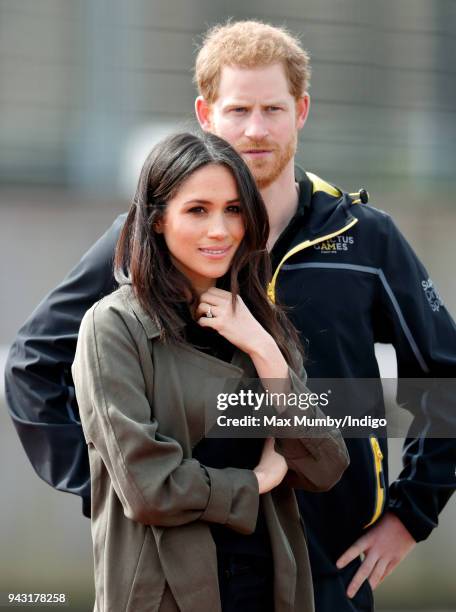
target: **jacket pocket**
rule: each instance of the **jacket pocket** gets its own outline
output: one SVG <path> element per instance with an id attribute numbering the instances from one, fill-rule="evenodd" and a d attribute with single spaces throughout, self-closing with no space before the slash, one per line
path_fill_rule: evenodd
<path id="1" fill-rule="evenodd" d="M 383 455 L 377 438 L 373 434 L 369 438 L 370 448 L 372 455 L 372 462 L 374 473 L 374 484 L 375 488 L 374 503 L 371 517 L 368 523 L 362 528 L 366 529 L 375 523 L 381 515 L 384 508 L 386 497 L 384 472 L 383 467 Z"/>

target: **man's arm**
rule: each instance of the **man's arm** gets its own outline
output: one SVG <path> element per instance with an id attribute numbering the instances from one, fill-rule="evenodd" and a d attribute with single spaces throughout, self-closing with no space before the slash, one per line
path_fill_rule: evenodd
<path id="1" fill-rule="evenodd" d="M 438 524 L 438 516 L 455 489 L 456 441 L 453 437 L 446 439 L 438 437 L 437 429 L 449 432 L 450 437 L 456 430 L 456 398 L 447 395 L 448 405 L 441 406 L 435 392 L 439 385 L 432 385 L 431 379 L 456 378 L 456 325 L 445 307 L 426 270 L 390 218 L 384 268 L 383 307 L 384 313 L 382 329 L 386 340 L 392 343 L 396 350 L 398 369 L 398 399 L 414 416 L 404 445 L 403 469 L 395 482 L 391 484 L 389 495 L 389 510 L 399 518 L 416 541 L 424 540 Z M 429 379 L 429 389 L 415 395 L 405 379 L 415 379 Z M 420 432 L 419 437 L 411 432 Z"/>
<path id="2" fill-rule="evenodd" d="M 338 566 L 342 567 L 361 554 L 365 553 L 365 558 L 346 592 L 352 597 L 366 578 L 374 589 L 413 548 L 416 542 L 425 539 L 438 524 L 438 516 L 455 489 L 456 442 L 454 438 L 440 438 L 435 436 L 436 425 L 442 431 L 443 420 L 449 432 L 456 432 L 456 398 L 448 396 L 451 405 L 438 406 L 438 413 L 432 409 L 437 407 L 432 391 L 416 395 L 411 399 L 407 383 L 401 385 L 401 379 L 456 378 L 456 327 L 434 287 L 427 272 L 405 239 L 389 217 L 385 216 L 385 247 L 380 276 L 380 297 L 378 309 L 374 314 L 377 341 L 394 344 L 397 356 L 399 384 L 399 401 L 411 411 L 414 417 L 404 447 L 402 471 L 395 482 L 390 485 L 388 509 L 383 517 L 345 552 L 338 561 Z"/>
<path id="3" fill-rule="evenodd" d="M 80 495 L 83 499 L 83 513 L 90 517 L 90 475 L 86 445 L 81 428 L 71 372 L 79 328 L 83 316 L 93 303 L 116 287 L 113 275 L 113 257 L 116 243 L 126 215 L 120 215 L 109 230 L 99 239 L 57 288 L 50 292 L 38 306 L 20 330 L 9 352 L 5 370 L 5 385 L 7 405 L 15 426 L 28 457 L 38 475 L 56 489 Z"/>

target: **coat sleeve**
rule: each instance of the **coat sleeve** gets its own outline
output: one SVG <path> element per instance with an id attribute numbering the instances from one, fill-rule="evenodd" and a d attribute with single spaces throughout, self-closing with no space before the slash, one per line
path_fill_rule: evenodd
<path id="1" fill-rule="evenodd" d="M 290 486 L 314 492 L 322 492 L 331 489 L 339 480 L 349 464 L 349 457 L 344 440 L 339 430 L 335 428 L 322 430 L 316 435 L 315 429 L 307 429 L 302 427 L 296 430 L 296 437 L 290 438 L 276 438 L 275 448 L 286 460 L 289 470 L 286 481 Z M 291 393 L 298 395 L 302 393 L 308 394 L 309 390 L 306 386 L 307 377 L 301 355 L 297 353 L 296 358 L 298 365 L 295 371 L 289 367 L 289 374 L 291 386 Z M 309 406 L 305 414 L 310 418 L 324 418 L 324 414 L 319 407 Z M 289 416 L 293 417 L 293 410 Z"/>
<path id="2" fill-rule="evenodd" d="M 9 353 L 5 370 L 5 389 L 8 409 L 26 453 L 38 475 L 56 489 L 82 496 L 84 514 L 90 516 L 90 487 L 88 458 L 78 414 L 70 368 L 74 358 L 78 330 L 84 313 L 104 294 L 109 293 L 114 287 L 112 265 L 114 249 L 126 215 L 122 215 L 85 255 L 58 287 L 45 297 L 19 331 Z"/>
<path id="3" fill-rule="evenodd" d="M 181 445 L 174 439 L 162 433 L 146 394 L 146 385 L 137 342 L 121 314 L 101 302 L 87 313 L 81 325 L 73 371 L 81 418 L 87 442 L 93 446 L 100 456 L 127 517 L 140 523 L 166 527 L 182 525 L 197 520 L 219 523 L 243 533 L 251 533 L 255 529 L 259 503 L 258 481 L 252 470 L 231 468 L 221 469 L 206 468 L 195 459 L 184 457 Z M 153 375 L 153 365 L 151 361 L 147 368 L 148 381 Z"/>
<path id="4" fill-rule="evenodd" d="M 456 441 L 456 396 L 455 392 L 443 393 L 438 378 L 456 379 L 456 327 L 429 275 L 406 240 L 389 217 L 386 217 L 387 228 L 384 257 L 381 270 L 381 295 L 380 306 L 376 315 L 377 341 L 391 343 L 396 351 L 398 367 L 398 402 L 412 412 L 413 418 L 404 446 L 403 455 L 403 468 L 396 481 L 391 484 L 389 492 L 389 510 L 397 515 L 417 542 L 425 539 L 438 524 L 438 516 L 455 489 Z M 429 382 L 422 385 L 422 391 L 417 393 L 407 381 L 402 379 L 419 379 Z M 442 438 L 442 431 L 448 431 L 448 437 Z"/>

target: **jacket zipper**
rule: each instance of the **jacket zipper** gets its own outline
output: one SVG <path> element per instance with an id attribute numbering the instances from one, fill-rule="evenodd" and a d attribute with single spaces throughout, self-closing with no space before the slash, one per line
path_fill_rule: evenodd
<path id="1" fill-rule="evenodd" d="M 335 232 L 322 236 L 313 240 L 307 240 L 297 245 L 287 252 L 278 265 L 268 286 L 267 294 L 270 300 L 273 304 L 275 301 L 275 289 L 278 275 L 282 267 L 287 260 L 299 252 L 314 245 L 334 237 L 344 232 L 349 229 L 357 223 L 359 219 L 355 218 L 349 223 Z"/>
<path id="2" fill-rule="evenodd" d="M 370 439 L 371 450 L 373 454 L 375 473 L 375 483 L 376 489 L 374 513 L 371 519 L 363 528 L 365 529 L 377 521 L 383 509 L 385 500 L 385 492 L 383 472 L 383 463 L 382 465 L 383 455 L 379 443 L 376 437 L 372 435 Z"/>

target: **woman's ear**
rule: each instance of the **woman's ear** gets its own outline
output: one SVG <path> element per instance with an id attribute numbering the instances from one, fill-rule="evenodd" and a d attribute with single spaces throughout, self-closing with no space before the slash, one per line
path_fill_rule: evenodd
<path id="1" fill-rule="evenodd" d="M 152 230 L 156 233 L 162 234 L 163 232 L 163 219 L 160 219 L 152 223 Z"/>

